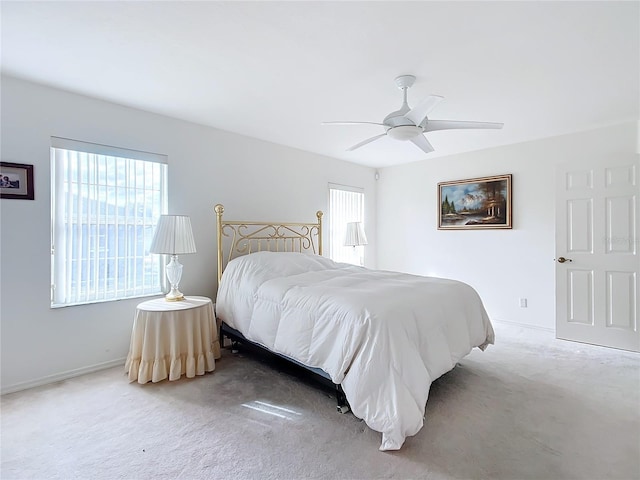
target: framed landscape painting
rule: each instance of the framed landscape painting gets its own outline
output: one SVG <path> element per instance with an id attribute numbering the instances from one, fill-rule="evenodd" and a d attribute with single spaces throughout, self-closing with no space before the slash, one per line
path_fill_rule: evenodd
<path id="1" fill-rule="evenodd" d="M 438 229 L 445 230 L 478 229 L 512 229 L 512 174 L 462 180 L 442 182 L 438 183 Z"/>

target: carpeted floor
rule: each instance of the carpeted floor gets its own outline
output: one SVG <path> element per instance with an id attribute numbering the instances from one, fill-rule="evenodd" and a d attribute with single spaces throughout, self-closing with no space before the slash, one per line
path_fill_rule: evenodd
<path id="1" fill-rule="evenodd" d="M 397 452 L 379 452 L 380 435 L 350 414 L 335 413 L 335 400 L 323 391 L 251 355 L 233 355 L 226 349 L 214 373 L 192 379 L 143 385 L 129 384 L 121 367 L 2 397 L 1 479 L 344 479 L 404 478 L 419 479 L 640 479 L 640 355 L 556 340 L 547 332 L 496 323 L 497 344 L 484 352 L 474 351 L 453 370 L 433 384 L 427 406 L 425 427 Z"/>

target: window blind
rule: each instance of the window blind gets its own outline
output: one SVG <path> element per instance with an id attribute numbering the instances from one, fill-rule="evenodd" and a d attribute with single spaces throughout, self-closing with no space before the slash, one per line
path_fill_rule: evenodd
<path id="1" fill-rule="evenodd" d="M 51 151 L 52 173 L 52 306 L 62 306 L 127 298 L 161 293 L 164 279 L 162 272 L 162 257 L 150 255 L 149 249 L 158 219 L 167 209 L 166 156 L 53 137 Z"/>

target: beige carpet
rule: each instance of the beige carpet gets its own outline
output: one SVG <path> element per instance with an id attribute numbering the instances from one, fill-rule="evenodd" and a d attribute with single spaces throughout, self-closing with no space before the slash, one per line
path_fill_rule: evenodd
<path id="1" fill-rule="evenodd" d="M 2 397 L 1 479 L 300 479 L 304 478 L 547 479 L 636 479 L 640 477 L 640 357 L 635 354 L 552 339 L 550 333 L 496 323 L 497 343 L 485 352 L 475 351 L 432 386 L 425 427 L 398 452 L 379 452 L 380 435 L 351 415 L 336 414 L 334 398 L 308 384 L 249 355 L 237 356 L 225 351 L 214 373 L 194 379 L 143 385 L 129 384 L 121 367 Z"/>

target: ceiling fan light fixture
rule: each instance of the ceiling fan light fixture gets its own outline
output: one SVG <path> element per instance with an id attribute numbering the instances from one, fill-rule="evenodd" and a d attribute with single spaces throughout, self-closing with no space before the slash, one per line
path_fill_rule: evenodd
<path id="1" fill-rule="evenodd" d="M 407 141 L 423 133 L 423 129 L 417 126 L 405 125 L 390 128 L 387 132 L 387 135 L 394 139 L 402 141 Z"/>

